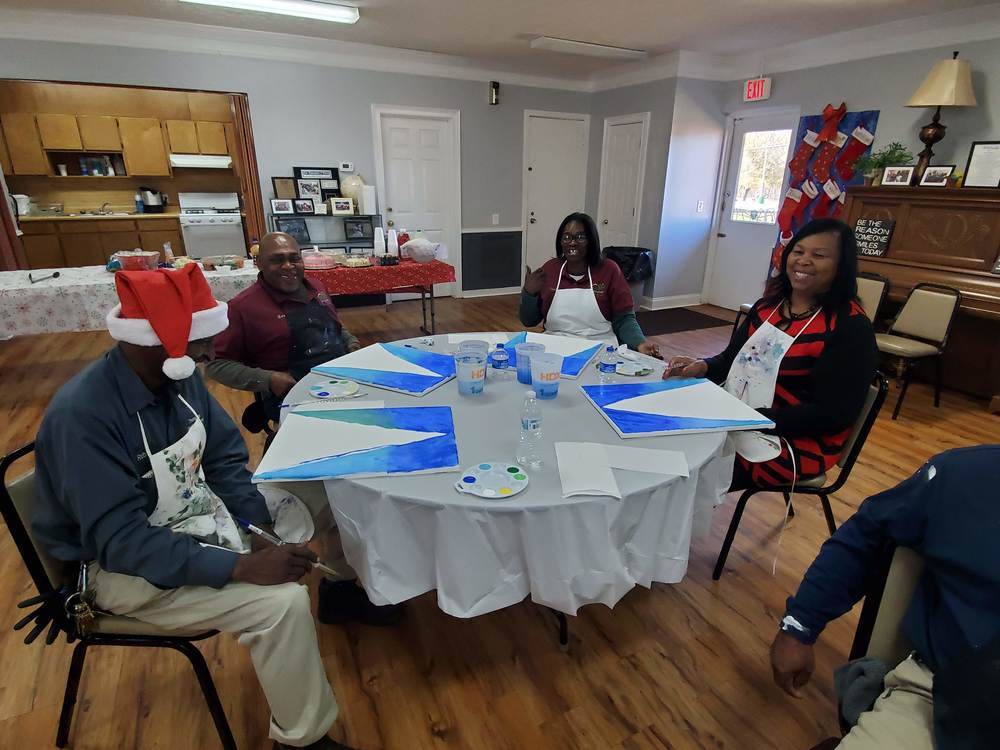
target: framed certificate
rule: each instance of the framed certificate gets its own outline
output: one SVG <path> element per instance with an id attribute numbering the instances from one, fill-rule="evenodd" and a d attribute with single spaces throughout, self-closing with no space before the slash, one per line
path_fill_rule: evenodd
<path id="1" fill-rule="evenodd" d="M 1000 141 L 978 141 L 972 143 L 966 168 L 963 187 L 996 188 L 1000 187 Z"/>

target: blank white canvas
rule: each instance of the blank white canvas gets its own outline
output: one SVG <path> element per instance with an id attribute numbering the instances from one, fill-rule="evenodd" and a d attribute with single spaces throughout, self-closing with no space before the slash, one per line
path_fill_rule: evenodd
<path id="1" fill-rule="evenodd" d="M 763 416 L 720 387 L 708 381 L 704 381 L 694 385 L 656 392 L 626 399 L 606 405 L 603 409 L 673 417 L 682 417 L 712 420 L 763 420 Z"/>
<path id="2" fill-rule="evenodd" d="M 579 338 L 529 332 L 525 340 L 529 343 L 539 343 L 545 345 L 545 352 L 558 354 L 567 357 L 575 355 L 593 347 L 602 342 Z"/>
<path id="3" fill-rule="evenodd" d="M 388 428 L 306 416 L 300 413 L 293 412 L 286 417 L 274 440 L 257 468 L 257 474 L 293 467 L 312 461 L 393 445 L 403 445 L 438 437 L 444 433 Z"/>
<path id="4" fill-rule="evenodd" d="M 361 349 L 319 366 L 326 368 L 334 367 L 373 370 L 426 376 L 440 378 L 440 374 L 408 361 L 395 356 L 380 345 L 376 344 Z"/>

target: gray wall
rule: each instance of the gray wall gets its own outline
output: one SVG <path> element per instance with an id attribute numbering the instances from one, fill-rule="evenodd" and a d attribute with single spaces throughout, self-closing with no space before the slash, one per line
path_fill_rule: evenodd
<path id="1" fill-rule="evenodd" d="M 724 137 L 725 119 L 721 106 L 730 85 L 723 83 L 689 79 L 678 79 L 677 84 L 664 189 L 660 193 L 662 209 L 657 242 L 656 272 L 652 289 L 647 283 L 646 294 L 654 298 L 701 293 L 711 229 L 718 171 Z M 704 201 L 703 211 L 697 212 L 698 201 Z"/>
<path id="2" fill-rule="evenodd" d="M 358 172 L 372 185 L 375 177 L 371 116 L 371 103 L 459 109 L 462 117 L 462 227 L 489 227 L 492 213 L 500 213 L 500 226 L 521 226 L 521 179 L 524 108 L 572 112 L 590 112 L 589 94 L 507 85 L 501 86 L 501 105 L 487 105 L 487 83 L 217 56 L 101 46 L 3 39 L 0 43 L 0 77 L 112 83 L 244 92 L 248 93 L 264 199 L 271 197 L 270 176 L 290 174 L 291 166 L 353 161 Z"/>
<path id="3" fill-rule="evenodd" d="M 944 108 L 941 121 L 948 127 L 946 137 L 935 149 L 934 163 L 945 164 L 956 163 L 963 172 L 972 140 L 1000 139 L 1000 41 L 994 40 L 898 54 L 772 75 L 772 97 L 760 106 L 801 105 L 803 114 L 819 113 L 828 102 L 837 106 L 842 100 L 851 111 L 879 109 L 880 115 L 876 133 L 875 149 L 894 141 L 901 141 L 915 154 L 924 148 L 917 136 L 920 127 L 930 121 L 933 111 L 929 108 L 907 108 L 903 105 L 915 91 L 937 60 L 950 58 L 953 49 L 960 49 L 961 57 L 971 61 L 974 87 L 979 104 L 974 108 Z M 742 85 L 738 82 L 731 84 L 725 102 L 726 111 L 751 109 L 756 105 L 744 104 L 741 99 Z"/>
<path id="4" fill-rule="evenodd" d="M 586 203 L 587 212 L 600 221 L 597 216 L 600 187 L 600 176 L 604 118 L 650 111 L 650 135 L 647 147 L 646 167 L 641 206 L 638 246 L 656 248 L 660 229 L 663 187 L 667 166 L 667 156 L 675 107 L 674 102 L 677 79 L 667 79 L 593 94 L 591 104 L 591 124 Z"/>

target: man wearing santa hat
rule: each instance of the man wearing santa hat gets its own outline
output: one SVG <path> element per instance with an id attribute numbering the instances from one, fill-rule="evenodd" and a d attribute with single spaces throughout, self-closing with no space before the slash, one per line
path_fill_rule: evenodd
<path id="1" fill-rule="evenodd" d="M 344 750 L 345 746 L 326 736 L 339 712 L 321 661 L 307 588 L 297 583 L 310 569 L 316 555 L 301 545 L 265 546 L 249 542 L 237 519 L 261 526 L 272 522 L 264 500 L 250 481 L 247 450 L 235 425 L 195 373 L 196 363 L 212 359 L 212 338 L 227 327 L 227 304 L 216 301 L 199 267 L 193 263 L 178 271 L 120 272 L 115 277 L 120 302 L 107 316 L 108 330 L 119 343 L 60 389 L 46 411 L 36 442 L 36 501 L 32 523 L 36 536 L 56 559 L 87 564 L 94 607 L 168 629 L 215 629 L 236 633 L 249 652 L 272 713 L 269 731 L 276 748 L 307 747 L 316 750 Z"/>

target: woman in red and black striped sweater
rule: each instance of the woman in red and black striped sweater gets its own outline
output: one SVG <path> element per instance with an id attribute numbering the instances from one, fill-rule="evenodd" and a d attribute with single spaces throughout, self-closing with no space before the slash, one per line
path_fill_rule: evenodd
<path id="1" fill-rule="evenodd" d="M 790 485 L 795 475 L 800 480 L 822 474 L 835 465 L 863 405 L 878 363 L 873 327 L 856 299 L 857 247 L 853 231 L 845 223 L 832 219 L 819 219 L 806 224 L 789 242 L 781 258 L 781 273 L 768 281 L 763 298 L 756 303 L 723 352 L 704 361 L 680 356 L 671 360 L 664 376 L 706 377 L 717 383 L 724 383 L 734 360 L 751 335 L 767 321 L 795 339 L 779 366 L 772 405 L 759 411 L 775 423 L 773 433 L 783 438 L 781 455 L 762 463 L 751 463 L 737 455 L 732 488 Z M 789 453 L 786 442 L 791 443 L 795 458 Z"/>

